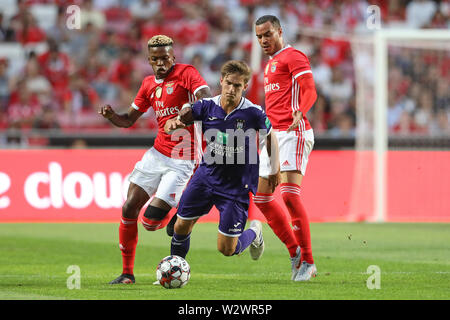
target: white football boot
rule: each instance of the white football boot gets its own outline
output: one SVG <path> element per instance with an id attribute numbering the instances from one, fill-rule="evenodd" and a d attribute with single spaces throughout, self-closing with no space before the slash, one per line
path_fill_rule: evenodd
<path id="1" fill-rule="evenodd" d="M 291 263 L 291 270 L 292 268 L 291 280 L 294 280 L 300 268 L 301 252 L 301 250 L 299 246 L 298 245 L 296 252 L 296 256 L 291 258 L 290 257 Z"/>
<path id="2" fill-rule="evenodd" d="M 295 281 L 308 281 L 312 278 L 310 277 L 315 277 L 317 274 L 317 270 L 315 264 L 310 264 L 305 261 L 303 261 L 297 274 L 294 280 Z"/>
<path id="3" fill-rule="evenodd" d="M 262 225 L 260 221 L 256 220 L 255 220 L 250 223 L 250 225 L 249 229 L 251 229 L 256 233 L 256 237 L 250 245 L 249 251 L 250 251 L 251 258 L 254 260 L 258 260 L 262 255 L 264 251 L 264 242 L 262 232 Z"/>

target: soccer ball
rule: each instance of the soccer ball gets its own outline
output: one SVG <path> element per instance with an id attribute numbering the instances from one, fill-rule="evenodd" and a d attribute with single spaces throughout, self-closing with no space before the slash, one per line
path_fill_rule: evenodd
<path id="1" fill-rule="evenodd" d="M 179 256 L 175 255 L 171 255 L 162 259 L 159 263 L 157 267 L 156 273 L 157 279 L 164 288 L 169 289 L 180 288 L 187 284 L 190 278 L 190 267 L 187 261 L 183 258 Z"/>

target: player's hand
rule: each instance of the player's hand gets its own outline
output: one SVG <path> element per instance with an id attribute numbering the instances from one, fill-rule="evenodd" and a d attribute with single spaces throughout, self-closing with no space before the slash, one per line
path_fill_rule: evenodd
<path id="1" fill-rule="evenodd" d="M 172 134 L 174 130 L 186 127 L 186 125 L 177 117 L 167 120 L 167 121 L 164 127 L 164 131 L 168 134 Z"/>
<path id="2" fill-rule="evenodd" d="M 110 105 L 106 105 L 102 107 L 98 112 L 100 114 L 105 118 L 107 119 L 111 119 L 114 115 L 115 113 L 111 106 Z"/>
<path id="3" fill-rule="evenodd" d="M 271 187 L 271 192 L 273 193 L 280 182 L 281 178 L 279 170 L 276 174 L 270 175 L 268 177 L 268 182 L 270 189 Z"/>
<path id="4" fill-rule="evenodd" d="M 287 130 L 287 132 L 289 132 L 296 129 L 300 124 L 301 120 L 303 119 L 303 115 L 301 111 L 297 110 L 298 111 L 294 111 L 292 115 L 293 117 L 293 121 L 292 123 Z"/>

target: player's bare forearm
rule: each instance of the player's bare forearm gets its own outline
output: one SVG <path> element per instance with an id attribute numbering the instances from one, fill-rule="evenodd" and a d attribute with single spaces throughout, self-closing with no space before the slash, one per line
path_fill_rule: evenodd
<path id="1" fill-rule="evenodd" d="M 196 96 L 197 99 L 200 100 L 204 98 L 208 98 L 213 96 L 212 95 L 209 87 L 205 87 L 197 91 Z"/>
<path id="2" fill-rule="evenodd" d="M 271 133 L 269 133 L 266 138 L 266 143 L 268 155 L 270 158 L 272 154 L 272 147 L 274 146 L 272 140 L 274 135 Z M 277 146 L 278 146 L 277 141 L 274 141 Z"/>
<path id="3" fill-rule="evenodd" d="M 276 135 L 272 132 L 267 136 L 266 141 L 267 151 L 269 156 L 271 171 L 271 173 L 268 178 L 268 183 L 274 193 L 275 189 L 280 182 L 280 171 L 279 156 L 279 152 L 278 141 Z"/>
<path id="4" fill-rule="evenodd" d="M 267 148 L 268 155 L 271 163 L 272 173 L 279 172 L 280 168 L 279 161 L 279 150 L 278 141 L 276 135 L 272 132 L 267 136 L 266 140 Z"/>
<path id="5" fill-rule="evenodd" d="M 189 104 L 185 104 L 179 112 L 177 117 L 183 124 L 187 126 L 193 124 L 194 120 L 192 109 L 190 105 Z"/>
<path id="6" fill-rule="evenodd" d="M 101 108 L 98 112 L 100 114 L 105 118 L 107 119 L 116 126 L 126 128 L 131 127 L 142 114 L 142 113 L 131 107 L 130 108 L 126 114 L 118 114 L 112 109 L 110 105 L 106 105 Z"/>
<path id="7" fill-rule="evenodd" d="M 120 115 L 115 113 L 112 117 L 107 119 L 116 126 L 119 127 L 127 128 L 132 126 L 134 123 L 129 118 L 127 114 L 124 114 Z"/>

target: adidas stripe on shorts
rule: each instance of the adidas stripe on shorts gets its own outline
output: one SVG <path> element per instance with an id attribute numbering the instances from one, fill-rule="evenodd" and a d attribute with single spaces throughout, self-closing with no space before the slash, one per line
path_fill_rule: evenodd
<path id="1" fill-rule="evenodd" d="M 314 145 L 314 137 L 313 130 L 311 129 L 304 131 L 293 131 L 289 132 L 285 131 L 271 131 L 275 132 L 278 139 L 279 150 L 280 170 L 281 172 L 288 171 L 300 171 L 302 175 L 305 175 L 309 157 Z M 265 178 L 269 177 L 270 169 L 270 164 L 266 146 L 261 150 L 260 157 L 260 161 L 259 176 Z"/>

